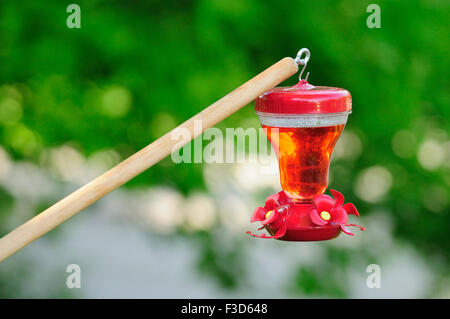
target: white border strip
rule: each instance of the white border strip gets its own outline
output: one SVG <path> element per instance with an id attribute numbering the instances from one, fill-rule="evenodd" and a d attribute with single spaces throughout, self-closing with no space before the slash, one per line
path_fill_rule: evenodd
<path id="1" fill-rule="evenodd" d="M 348 116 L 351 112 L 351 111 L 335 113 L 319 114 L 281 114 L 261 112 L 256 111 L 256 115 L 257 114 L 262 125 L 273 127 L 324 127 L 345 124 L 347 121 Z"/>

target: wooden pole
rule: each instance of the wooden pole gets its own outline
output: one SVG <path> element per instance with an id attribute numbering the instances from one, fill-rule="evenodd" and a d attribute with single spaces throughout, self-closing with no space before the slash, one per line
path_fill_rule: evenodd
<path id="1" fill-rule="evenodd" d="M 174 130 L 185 129 L 189 131 L 192 137 L 183 144 L 185 144 L 219 122 L 248 104 L 264 92 L 272 88 L 297 72 L 298 68 L 297 62 L 292 58 L 286 57 L 253 78 L 160 138 L 84 186 L 80 188 L 0 239 L 0 262 L 65 221 L 77 213 L 147 169 L 181 147 L 179 140 L 174 140 L 171 135 Z M 194 121 L 201 121 L 203 132 L 194 132 Z"/>

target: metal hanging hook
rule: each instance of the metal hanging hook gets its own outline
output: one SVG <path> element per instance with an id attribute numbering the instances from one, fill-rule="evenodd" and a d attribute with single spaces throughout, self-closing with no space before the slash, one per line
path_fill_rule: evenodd
<path id="1" fill-rule="evenodd" d="M 309 49 L 305 48 L 303 48 L 299 50 L 295 59 L 294 59 L 298 65 L 303 65 L 303 67 L 299 75 L 299 80 L 302 81 L 302 76 L 306 67 L 307 64 L 310 58 L 310 53 Z M 308 72 L 305 79 L 307 82 L 307 80 L 309 76 L 309 72 Z M 302 56 L 304 53 L 306 57 L 302 58 Z"/>

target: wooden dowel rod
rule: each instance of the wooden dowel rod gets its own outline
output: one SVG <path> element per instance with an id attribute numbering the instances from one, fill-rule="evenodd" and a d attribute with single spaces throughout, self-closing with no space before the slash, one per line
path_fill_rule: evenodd
<path id="1" fill-rule="evenodd" d="M 266 91 L 272 88 L 297 72 L 298 68 L 297 62 L 292 58 L 286 57 L 253 78 L 160 138 L 84 186 L 74 192 L 0 239 L 0 262 L 65 221 L 77 213 L 147 169 L 181 147 L 179 140 L 173 139 L 171 135 L 174 130 L 180 129 L 187 129 L 190 133 L 191 138 L 185 141 L 187 143 L 207 129 L 213 126 L 252 101 Z M 202 121 L 202 132 L 194 132 L 194 121 Z"/>

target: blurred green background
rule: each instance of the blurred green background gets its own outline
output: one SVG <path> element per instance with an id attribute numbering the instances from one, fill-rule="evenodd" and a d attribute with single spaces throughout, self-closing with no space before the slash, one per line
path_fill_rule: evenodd
<path id="1" fill-rule="evenodd" d="M 5 298 L 28 297 L 368 297 L 450 297 L 450 226 L 449 53 L 449 1 L 376 1 L 381 8 L 381 29 L 369 29 L 366 24 L 368 1 L 238 1 L 234 0 L 160 1 L 77 1 L 81 8 L 81 30 L 66 27 L 68 1 L 0 1 L 0 236 L 7 232 L 176 126 L 284 56 L 294 56 L 302 46 L 311 50 L 309 83 L 347 88 L 353 95 L 353 112 L 334 153 L 330 171 L 330 187 L 339 190 L 360 209 L 361 219 L 355 222 L 368 226 L 367 232 L 320 243 L 288 243 L 255 239 L 245 235 L 252 211 L 268 195 L 280 189 L 276 166 L 261 178 L 261 166 L 246 164 L 175 164 L 168 158 L 0 265 L 0 296 Z M 218 127 L 260 127 L 251 104 L 223 122 Z M 66 288 L 66 265 L 79 264 L 83 273 L 81 290 Z M 366 266 L 373 263 L 381 266 L 381 289 L 366 286 Z M 296 84 L 296 75 L 283 84 Z"/>

